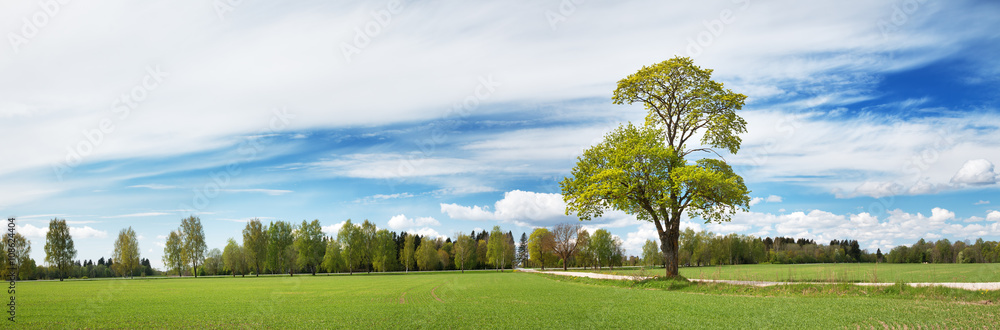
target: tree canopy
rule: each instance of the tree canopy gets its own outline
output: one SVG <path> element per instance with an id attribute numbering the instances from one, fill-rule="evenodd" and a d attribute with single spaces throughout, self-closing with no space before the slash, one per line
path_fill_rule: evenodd
<path id="1" fill-rule="evenodd" d="M 60 270 L 60 281 L 67 274 L 77 253 L 66 220 L 62 219 L 54 219 L 50 221 L 49 230 L 46 234 L 46 243 L 44 248 L 46 254 L 45 261 L 52 265 L 55 265 Z"/>
<path id="2" fill-rule="evenodd" d="M 645 125 L 626 124 L 609 133 L 602 142 L 585 151 L 568 177 L 561 182 L 564 199 L 567 203 L 567 214 L 576 213 L 583 221 L 599 217 L 608 209 L 623 211 L 655 224 L 666 261 L 666 276 L 677 276 L 679 224 L 684 212 L 708 222 L 726 222 L 737 210 L 749 208 L 749 192 L 742 180 L 713 148 L 720 148 L 732 154 L 738 153 L 741 143 L 740 134 L 746 132 L 746 122 L 735 113 L 742 108 L 746 96 L 731 91 L 711 79 L 712 71 L 695 66 L 690 58 L 677 57 L 646 67 L 618 82 L 613 98 L 615 104 L 642 103 L 648 112 Z M 696 151 L 712 153 L 720 158 L 703 158 L 692 162 L 686 158 Z M 700 135 L 700 141 L 690 140 Z"/>

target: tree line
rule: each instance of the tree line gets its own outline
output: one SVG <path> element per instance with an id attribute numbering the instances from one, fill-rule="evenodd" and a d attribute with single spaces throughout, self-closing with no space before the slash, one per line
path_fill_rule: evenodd
<path id="1" fill-rule="evenodd" d="M 782 237 L 764 238 L 736 234 L 720 235 L 704 231 L 696 232 L 688 227 L 679 237 L 680 246 L 679 261 L 681 265 L 694 266 L 724 265 L 769 263 L 774 264 L 827 263 L 869 263 L 873 262 L 908 263 L 926 262 L 941 263 L 989 263 L 1000 262 L 1000 249 L 997 242 L 985 241 L 980 237 L 973 245 L 966 241 L 957 241 L 953 244 L 946 239 L 935 242 L 928 242 L 922 239 L 910 246 L 901 245 L 894 248 L 885 256 L 879 248 L 874 253 L 861 249 L 857 240 L 832 240 L 827 244 L 819 244 L 810 239 Z M 642 250 L 642 264 L 646 266 L 662 266 L 664 260 L 656 241 L 647 239 Z"/>
<path id="2" fill-rule="evenodd" d="M 366 219 L 359 225 L 348 219 L 335 236 L 324 236 L 319 220 L 303 221 L 298 225 L 283 221 L 271 222 L 265 226 L 259 219 L 249 220 L 242 233 L 241 242 L 231 236 L 223 250 L 213 249 L 206 252 L 199 218 L 191 217 L 182 222 L 182 226 L 168 236 L 163 259 L 167 274 L 186 275 L 224 275 L 239 276 L 267 274 L 287 274 L 291 276 L 298 273 L 316 274 L 320 272 L 340 273 L 427 270 L 508 269 L 515 265 L 515 247 L 512 232 L 503 232 L 498 225 L 490 231 L 472 232 L 467 235 L 460 232 L 455 239 L 440 237 L 433 238 L 416 234 L 400 233 L 378 228 Z"/>
<path id="3" fill-rule="evenodd" d="M 102 256 L 95 265 L 94 260 L 73 260 L 78 255 L 67 224 L 64 219 L 55 218 L 49 222 L 49 229 L 46 234 L 45 255 L 45 261 L 50 266 L 38 266 L 34 259 L 30 258 L 31 248 L 31 242 L 19 233 L 14 234 L 14 254 L 0 260 L 0 274 L 5 278 L 11 275 L 11 269 L 18 280 L 45 279 L 88 278 L 124 276 L 143 276 L 156 274 L 148 259 L 140 258 L 137 235 L 132 228 L 122 229 L 115 243 L 112 257 L 106 260 Z M 13 268 L 9 264 L 12 259 L 15 263 Z"/>
<path id="4" fill-rule="evenodd" d="M 1000 242 L 994 241 L 985 241 L 980 237 L 973 243 L 969 241 L 957 241 L 953 243 L 946 239 L 936 241 L 926 241 L 922 239 L 909 246 L 898 246 L 892 249 L 886 257 L 888 263 L 1000 263 Z"/>

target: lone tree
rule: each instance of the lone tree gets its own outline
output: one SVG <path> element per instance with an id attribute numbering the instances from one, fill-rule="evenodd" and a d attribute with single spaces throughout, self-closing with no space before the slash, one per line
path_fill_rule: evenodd
<path id="1" fill-rule="evenodd" d="M 52 265 L 55 265 L 59 271 L 60 281 L 62 281 L 65 276 L 73 265 L 73 259 L 77 254 L 67 223 L 64 219 L 54 219 L 50 221 L 48 232 L 46 234 L 46 243 L 44 248 L 46 255 L 45 261 Z"/>
<path id="2" fill-rule="evenodd" d="M 747 96 L 733 92 L 711 78 L 712 70 L 696 67 L 690 58 L 676 57 L 669 60 L 646 67 L 618 82 L 613 98 L 615 104 L 642 103 L 648 111 L 645 126 L 624 125 L 608 134 L 603 142 L 585 151 L 569 177 L 561 182 L 564 199 L 567 203 L 567 215 L 574 211 L 583 221 L 601 216 L 606 209 L 614 209 L 637 215 L 638 220 L 654 222 L 666 261 L 666 276 L 678 276 L 678 243 L 680 220 L 686 210 L 691 217 L 698 217 L 707 222 L 728 222 L 737 209 L 748 210 L 749 192 L 742 180 L 713 148 L 719 148 L 736 155 L 741 145 L 739 134 L 746 132 L 746 121 L 736 114 L 742 107 Z M 704 158 L 690 163 L 688 157 L 697 152 L 709 152 L 720 158 Z M 691 140 L 700 136 L 700 141 Z"/>
<path id="3" fill-rule="evenodd" d="M 111 258 L 116 261 L 113 266 L 116 272 L 123 276 L 127 276 L 132 277 L 134 273 L 135 269 L 139 268 L 140 264 L 140 255 L 138 245 L 138 241 L 136 233 L 130 226 L 126 229 L 122 229 L 114 245 L 114 250 Z"/>

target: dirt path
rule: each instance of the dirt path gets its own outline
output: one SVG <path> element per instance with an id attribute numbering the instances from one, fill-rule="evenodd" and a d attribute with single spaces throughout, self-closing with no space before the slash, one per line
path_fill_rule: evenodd
<path id="1" fill-rule="evenodd" d="M 443 302 L 443 300 L 438 297 L 435 293 L 435 291 L 440 285 L 433 288 L 432 287 L 431 294 L 435 300 L 436 299 L 439 302 Z"/>
<path id="2" fill-rule="evenodd" d="M 639 280 L 652 278 L 653 277 L 617 275 L 581 272 L 545 271 L 539 271 L 531 269 L 519 269 L 519 271 L 535 273 L 540 273 L 567 276 L 584 277 L 599 279 L 628 280 Z M 991 291 L 1000 290 L 1000 282 L 987 282 L 983 283 L 907 283 L 913 287 L 940 286 L 944 287 L 971 290 L 984 290 Z M 830 282 L 777 282 L 755 281 L 718 280 L 700 279 L 688 279 L 693 282 L 720 283 L 739 285 L 749 285 L 762 287 L 780 285 L 805 284 L 841 284 Z M 891 286 L 896 283 L 854 283 L 855 285 L 864 286 Z"/>

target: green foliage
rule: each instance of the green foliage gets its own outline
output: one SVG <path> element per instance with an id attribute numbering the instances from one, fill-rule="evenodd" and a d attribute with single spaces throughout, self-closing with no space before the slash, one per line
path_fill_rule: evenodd
<path id="1" fill-rule="evenodd" d="M 322 227 L 318 219 L 311 222 L 303 221 L 296 233 L 294 244 L 298 252 L 297 259 L 297 266 L 301 269 L 305 269 L 315 275 L 320 263 L 322 262 L 323 254 L 326 248 L 323 243 L 323 238 Z"/>
<path id="2" fill-rule="evenodd" d="M 684 57 L 677 57 L 649 66 L 645 66 L 637 72 L 619 81 L 612 98 L 615 104 L 642 103 L 648 111 L 647 122 L 666 134 L 666 142 L 675 150 L 684 150 L 690 138 L 695 137 L 699 130 L 703 130 L 701 145 L 724 149 L 735 155 L 739 151 L 742 141 L 738 134 L 746 133 L 746 122 L 735 111 L 742 109 L 746 96 L 726 89 L 722 83 L 715 82 L 710 78 L 713 70 L 700 68 L 694 64 L 692 59 Z M 680 153 L 682 158 L 694 150 L 688 150 Z"/>
<path id="3" fill-rule="evenodd" d="M 204 231 L 199 218 L 194 216 L 190 216 L 182 220 L 180 230 L 183 240 L 183 254 L 186 261 L 190 263 L 193 269 L 197 269 L 199 265 L 204 259 L 207 248 Z"/>
<path id="4" fill-rule="evenodd" d="M 663 265 L 664 259 L 662 253 L 654 240 L 649 240 L 647 239 L 642 248 L 643 265 L 650 267 L 659 265 Z"/>
<path id="5" fill-rule="evenodd" d="M 329 239 L 327 242 L 326 249 L 322 265 L 328 272 L 342 272 L 348 266 L 342 256 L 341 245 L 336 239 Z"/>
<path id="6" fill-rule="evenodd" d="M 474 241 L 467 235 L 460 233 L 459 234 L 453 246 L 454 258 L 454 265 L 464 273 L 466 268 L 471 268 L 472 257 L 475 252 L 475 248 Z"/>
<path id="7" fill-rule="evenodd" d="M 249 221 L 243 231 L 243 243 L 246 262 L 248 266 L 254 269 L 257 276 L 262 272 L 265 263 L 267 259 L 267 249 L 268 243 L 267 228 L 263 227 L 260 219 L 254 218 Z"/>
<path id="8" fill-rule="evenodd" d="M 19 233 L 15 233 L 13 237 L 13 243 L 12 247 L 7 241 L 10 237 L 8 234 L 3 235 L 4 243 L 3 256 L 0 256 L 0 278 L 9 279 L 11 271 L 14 271 L 20 280 L 25 280 L 31 278 L 35 269 L 35 265 L 34 260 L 30 258 L 31 246 L 31 242 Z M 13 255 L 9 255 L 8 248 L 13 248 Z M 9 265 L 12 260 L 15 265 Z"/>
<path id="9" fill-rule="evenodd" d="M 534 229 L 528 239 L 528 247 L 527 247 L 529 259 L 537 266 L 544 270 L 546 265 L 551 265 L 555 262 L 556 258 L 553 252 L 555 246 L 554 235 L 546 228 L 542 227 Z"/>
<path id="10" fill-rule="evenodd" d="M 229 238 L 222 254 L 222 258 L 226 269 L 234 276 L 238 273 L 242 276 L 246 275 L 247 263 L 245 249 L 237 243 L 235 239 Z"/>
<path id="11" fill-rule="evenodd" d="M 362 235 L 360 231 L 360 227 L 352 223 L 350 219 L 348 219 L 338 233 L 338 240 L 342 247 L 342 256 L 349 272 L 353 275 L 353 270 L 358 267 L 362 263 L 364 244 Z"/>
<path id="12" fill-rule="evenodd" d="M 574 213 L 584 221 L 599 217 L 608 209 L 620 210 L 655 224 L 660 238 L 665 242 L 661 246 L 667 262 L 667 275 L 677 275 L 679 222 L 684 212 L 708 222 L 726 222 L 738 210 L 748 210 L 749 192 L 742 180 L 725 161 L 717 159 L 700 159 L 690 163 L 686 157 L 697 151 L 712 152 L 722 157 L 711 148 L 721 148 L 735 155 L 742 145 L 739 135 L 746 132 L 746 122 L 735 113 L 742 108 L 747 96 L 730 91 L 711 79 L 712 71 L 695 66 L 690 58 L 676 57 L 642 69 L 618 82 L 613 98 L 615 104 L 643 103 L 648 112 L 645 125 L 636 127 L 629 123 L 608 134 L 602 142 L 585 151 L 568 177 L 561 184 L 567 214 Z M 690 139 L 701 134 L 700 148 L 689 149 Z"/>
<path id="13" fill-rule="evenodd" d="M 373 261 L 374 270 L 383 272 L 392 270 L 395 268 L 397 256 L 397 247 L 391 232 L 385 229 L 381 229 L 376 232 L 374 242 Z"/>
<path id="14" fill-rule="evenodd" d="M 436 242 L 428 238 L 424 238 L 416 250 L 416 263 L 420 270 L 435 270 L 439 269 L 440 263 L 440 257 L 437 253 Z"/>
<path id="15" fill-rule="evenodd" d="M 177 271 L 178 276 L 183 276 L 184 265 L 186 260 L 185 255 L 182 236 L 179 230 L 177 231 L 173 231 L 169 234 L 165 244 L 164 251 L 162 259 L 165 266 L 169 269 L 171 268 Z"/>
<path id="16" fill-rule="evenodd" d="M 140 267 L 140 254 L 138 244 L 137 234 L 130 226 L 126 229 L 122 229 L 114 245 L 112 257 L 116 262 L 114 265 L 115 271 L 121 276 L 132 276 L 133 272 Z"/>
<path id="17" fill-rule="evenodd" d="M 49 230 L 46 234 L 45 254 L 46 253 L 45 261 L 50 264 L 56 266 L 60 272 L 60 279 L 67 274 L 72 265 L 73 259 L 77 254 L 67 223 L 64 219 L 54 219 L 50 221 Z"/>
<path id="18" fill-rule="evenodd" d="M 289 264 L 294 265 L 294 256 L 289 253 L 289 247 L 293 246 L 294 239 L 292 226 L 289 222 L 279 221 L 270 223 L 267 233 L 267 262 L 268 268 L 274 273 L 284 273 L 293 271 L 288 268 Z"/>
<path id="19" fill-rule="evenodd" d="M 499 226 L 494 226 L 490 233 L 487 248 L 487 259 L 489 264 L 494 266 L 496 270 L 501 271 L 509 265 L 513 258 L 513 247 L 512 238 L 507 237 L 502 231 Z"/>
<path id="20" fill-rule="evenodd" d="M 402 252 L 401 261 L 404 267 L 407 272 L 414 267 L 415 259 L 415 239 L 414 235 L 409 234 L 405 234 L 404 245 Z"/>
<path id="21" fill-rule="evenodd" d="M 224 271 L 224 262 L 222 258 L 222 251 L 217 248 L 213 248 L 207 252 L 203 265 L 204 273 L 206 275 L 217 275 Z"/>

